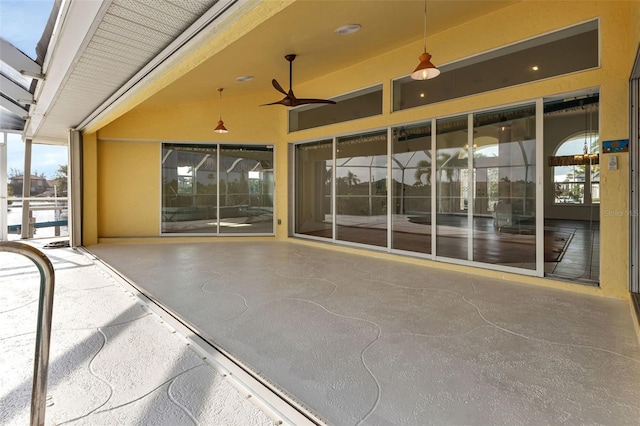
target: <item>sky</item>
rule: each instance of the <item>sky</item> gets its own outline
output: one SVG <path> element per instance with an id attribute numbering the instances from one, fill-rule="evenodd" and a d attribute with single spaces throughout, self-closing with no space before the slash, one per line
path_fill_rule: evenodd
<path id="1" fill-rule="evenodd" d="M 35 48 L 41 36 L 53 6 L 53 0 L 0 0 L 0 36 L 11 43 L 34 60 L 36 56 Z M 32 150 L 32 172 L 44 173 L 47 178 L 52 178 L 60 165 L 67 165 L 67 147 L 34 144 Z M 8 134 L 8 155 L 7 166 L 10 174 L 13 169 L 22 172 L 24 168 L 24 145 L 20 135 Z"/>

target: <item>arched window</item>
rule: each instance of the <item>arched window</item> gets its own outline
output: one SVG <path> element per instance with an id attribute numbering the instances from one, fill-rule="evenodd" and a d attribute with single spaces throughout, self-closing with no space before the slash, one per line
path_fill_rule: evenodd
<path id="1" fill-rule="evenodd" d="M 554 203 L 564 205 L 576 204 L 583 205 L 598 204 L 600 200 L 600 189 L 599 185 L 600 173 L 599 164 L 566 165 L 553 167 L 554 197 Z M 555 152 L 555 156 L 567 156 L 585 154 L 599 154 L 599 136 L 597 132 L 588 131 L 576 134 L 568 138 L 560 144 Z"/>

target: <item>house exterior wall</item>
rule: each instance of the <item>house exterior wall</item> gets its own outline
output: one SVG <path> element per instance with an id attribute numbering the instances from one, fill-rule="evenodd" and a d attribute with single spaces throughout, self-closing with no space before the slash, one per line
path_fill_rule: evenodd
<path id="1" fill-rule="evenodd" d="M 90 135 L 85 136 L 85 220 L 83 231 L 84 244 L 90 244 L 109 237 L 158 237 L 160 227 L 160 141 L 184 141 L 275 144 L 276 161 L 276 215 L 283 223 L 276 228 L 276 240 L 288 239 L 288 143 L 316 139 L 505 105 L 562 93 L 597 87 L 600 92 L 600 140 L 629 138 L 628 79 L 640 38 L 638 21 L 640 5 L 636 2 L 579 1 L 565 2 L 525 1 L 428 38 L 427 44 L 436 64 L 447 63 L 595 18 L 600 18 L 601 50 L 601 68 L 397 112 L 391 112 L 391 79 L 405 75 L 413 68 L 422 49 L 421 40 L 297 86 L 298 93 L 314 93 L 329 86 L 336 95 L 376 84 L 383 83 L 383 115 L 287 134 L 287 113 L 282 107 L 258 107 L 259 103 L 272 102 L 273 92 L 266 92 L 253 96 L 233 97 L 231 91 L 225 92 L 224 120 L 231 133 L 218 136 L 212 132 L 217 118 L 218 101 L 167 106 L 156 110 L 135 109 Z M 601 287 L 597 289 L 470 267 L 438 264 L 419 260 L 407 260 L 452 269 L 621 298 L 628 298 L 628 215 L 619 213 L 628 210 L 629 163 L 627 154 L 618 154 L 618 170 L 603 169 L 601 176 Z M 125 206 L 135 206 L 135 213 L 127 213 Z M 126 178 L 135 169 L 133 182 Z M 606 153 L 600 162 L 607 165 Z M 202 241 L 202 236 L 189 241 Z M 86 171 L 87 165 L 97 169 Z"/>

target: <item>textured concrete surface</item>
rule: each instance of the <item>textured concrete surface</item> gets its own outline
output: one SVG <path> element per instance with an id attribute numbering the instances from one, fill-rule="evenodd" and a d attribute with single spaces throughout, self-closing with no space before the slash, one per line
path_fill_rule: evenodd
<path id="1" fill-rule="evenodd" d="M 191 323 L 207 337 L 329 423 L 341 425 L 434 424 L 516 425 L 575 424 L 637 425 L 640 418 L 640 349 L 631 320 L 628 302 L 484 278 L 285 242 L 223 242 L 190 244 L 105 244 L 88 248 Z"/>
<path id="2" fill-rule="evenodd" d="M 98 268 L 89 257 L 70 249 L 43 249 L 46 240 L 36 240 L 30 243 L 39 248 L 51 259 L 56 271 L 56 287 L 54 299 L 46 421 L 46 425 L 271 425 L 275 423 L 188 347 L 185 341 L 160 323 L 157 316 L 147 310 L 108 275 Z M 37 303 L 40 280 L 38 272 L 32 262 L 18 254 L 0 253 L 0 369 L 0 425 L 29 425 Z"/>

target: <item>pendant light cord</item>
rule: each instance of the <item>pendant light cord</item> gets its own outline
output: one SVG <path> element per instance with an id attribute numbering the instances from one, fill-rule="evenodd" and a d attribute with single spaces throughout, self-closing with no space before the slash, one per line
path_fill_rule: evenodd
<path id="1" fill-rule="evenodd" d="M 219 93 L 219 120 L 222 120 L 222 88 L 220 88 L 218 89 Z"/>
<path id="2" fill-rule="evenodd" d="M 424 53 L 426 53 L 426 48 L 427 28 L 427 1 L 425 0 L 424 5 L 424 49 Z"/>

